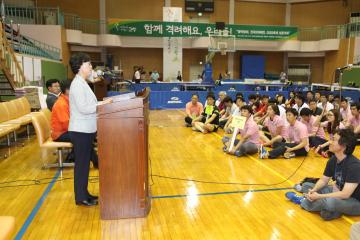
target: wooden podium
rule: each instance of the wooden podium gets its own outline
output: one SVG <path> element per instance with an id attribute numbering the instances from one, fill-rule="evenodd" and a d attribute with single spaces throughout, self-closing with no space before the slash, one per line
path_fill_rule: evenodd
<path id="1" fill-rule="evenodd" d="M 102 220 L 110 220 L 123 218 L 146 217 L 150 210 L 151 205 L 150 198 L 150 191 L 148 181 L 148 144 L 149 102 L 149 94 L 150 90 L 147 88 L 134 98 L 128 99 L 122 95 L 114 97 L 112 103 L 99 106 L 97 110 L 98 117 L 97 122 L 98 130 L 97 134 L 98 142 L 99 164 L 100 204 L 100 214 Z"/>

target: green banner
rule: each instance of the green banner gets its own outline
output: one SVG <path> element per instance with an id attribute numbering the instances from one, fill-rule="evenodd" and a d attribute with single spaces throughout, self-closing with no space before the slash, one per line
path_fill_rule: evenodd
<path id="1" fill-rule="evenodd" d="M 109 21 L 108 28 L 109 26 L 109 33 L 124 36 L 156 37 L 206 37 L 210 34 L 215 34 L 219 31 L 215 29 L 215 24 L 196 23 L 174 22 L 148 21 L 126 21 L 113 19 Z M 242 25 L 234 25 L 226 24 L 225 29 L 229 35 L 233 35 L 238 39 L 263 40 L 292 40 L 297 39 L 297 34 L 298 30 L 297 27 L 279 26 Z"/>

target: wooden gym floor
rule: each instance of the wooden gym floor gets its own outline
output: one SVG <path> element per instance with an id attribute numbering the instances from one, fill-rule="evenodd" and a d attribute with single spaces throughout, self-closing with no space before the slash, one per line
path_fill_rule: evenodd
<path id="1" fill-rule="evenodd" d="M 256 155 L 238 158 L 223 154 L 221 141 L 222 131 L 206 135 L 194 132 L 189 128 L 185 128 L 183 122 L 184 114 L 179 110 L 150 111 L 150 155 L 152 166 L 152 210 L 146 219 L 130 219 L 114 221 L 99 221 L 99 207 L 79 207 L 74 204 L 73 187 L 73 169 L 65 169 L 61 176 L 57 170 L 42 170 L 42 157 L 52 162 L 56 158 L 50 153 L 41 153 L 34 136 L 26 142 L 25 147 L 12 147 L 10 157 L 0 160 L 0 215 L 16 216 L 16 230 L 13 237 L 27 239 L 272 239 L 348 239 L 351 222 L 360 221 L 360 217 L 345 217 L 328 222 L 322 221 L 318 214 L 305 212 L 298 206 L 286 200 L 284 194 L 295 183 L 306 177 L 319 177 L 322 173 L 326 160 L 311 153 L 307 158 L 268 160 L 259 160 Z M 225 182 L 273 184 L 277 185 L 249 185 L 202 183 L 165 178 L 158 176 L 202 180 L 210 182 Z M 90 193 L 98 194 L 97 170 L 91 169 Z M 302 166 L 290 180 L 286 180 L 299 166 L 303 162 Z M 355 155 L 360 158 L 360 150 L 358 146 Z M 6 148 L 2 147 L 0 153 L 9 152 Z M 8 187 L 16 185 L 31 185 L 27 186 Z M 28 181 L 36 179 L 40 181 Z"/>

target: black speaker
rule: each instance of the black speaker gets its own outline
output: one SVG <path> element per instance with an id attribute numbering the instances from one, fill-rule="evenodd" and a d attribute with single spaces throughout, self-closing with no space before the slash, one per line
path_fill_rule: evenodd
<path id="1" fill-rule="evenodd" d="M 225 22 L 216 22 L 215 24 L 215 28 L 218 30 L 224 30 L 225 28 Z"/>

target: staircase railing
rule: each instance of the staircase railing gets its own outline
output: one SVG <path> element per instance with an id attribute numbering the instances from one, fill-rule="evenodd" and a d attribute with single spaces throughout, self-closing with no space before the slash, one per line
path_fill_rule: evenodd
<path id="1" fill-rule="evenodd" d="M 17 59 L 14 51 L 8 40 L 5 32 L 3 23 L 1 21 L 0 23 L 0 43 L 1 41 L 0 48 L 0 66 L 7 78 L 12 88 L 15 89 L 16 87 L 20 87 L 25 85 L 25 76 L 22 68 L 19 63 Z"/>

